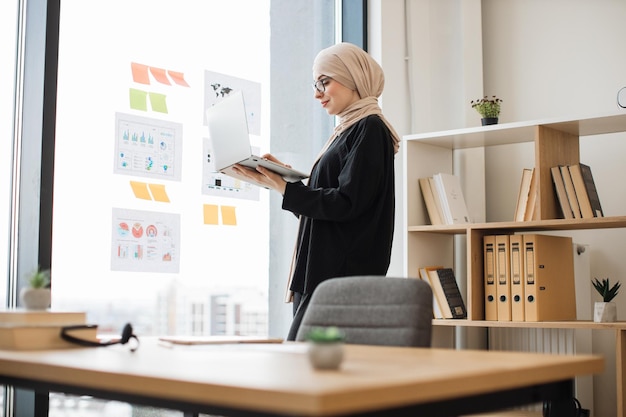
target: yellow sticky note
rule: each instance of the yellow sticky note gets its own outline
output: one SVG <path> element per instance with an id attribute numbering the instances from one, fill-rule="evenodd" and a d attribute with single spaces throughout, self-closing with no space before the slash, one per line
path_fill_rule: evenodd
<path id="1" fill-rule="evenodd" d="M 155 111 L 163 113 L 168 113 L 166 101 L 166 95 L 152 92 L 149 93 L 149 94 L 151 106 L 153 111 Z"/>
<path id="2" fill-rule="evenodd" d="M 236 216 L 235 207 L 233 206 L 221 206 L 222 222 L 222 224 L 227 225 L 235 225 L 237 224 L 236 220 Z"/>
<path id="3" fill-rule="evenodd" d="M 147 200 L 152 200 L 152 199 L 148 190 L 147 185 L 147 184 L 142 182 L 130 181 L 130 184 L 134 194 L 136 198 Z"/>
<path id="4" fill-rule="evenodd" d="M 131 88 L 129 89 L 130 107 L 136 110 L 147 111 L 147 92 L 140 90 Z"/>
<path id="5" fill-rule="evenodd" d="M 149 188 L 155 201 L 166 202 L 170 202 L 169 198 L 165 190 L 165 185 L 161 184 L 148 184 Z"/>
<path id="6" fill-rule="evenodd" d="M 217 205 L 205 204 L 203 207 L 204 220 L 204 224 L 213 225 L 217 225 L 218 223 L 218 207 Z"/>

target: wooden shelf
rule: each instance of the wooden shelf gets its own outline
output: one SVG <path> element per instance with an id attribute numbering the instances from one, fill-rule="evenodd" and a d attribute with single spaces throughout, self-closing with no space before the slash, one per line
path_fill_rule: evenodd
<path id="1" fill-rule="evenodd" d="M 439 225 L 435 226 L 431 225 L 411 226 L 407 227 L 409 232 L 422 232 L 448 234 L 467 234 L 469 230 L 501 230 L 513 232 L 567 230 L 584 230 L 614 228 L 626 228 L 626 216 L 615 216 L 589 219 L 559 219 L 517 222 L 503 222 L 477 223 L 457 225 Z"/>
<path id="2" fill-rule="evenodd" d="M 626 132 L 626 112 L 569 119 L 555 119 L 501 124 L 403 136 L 404 228 L 405 241 L 404 272 L 407 277 L 417 277 L 419 268 L 429 265 L 453 265 L 463 257 L 457 252 L 462 247 L 465 252 L 465 275 L 456 278 L 465 281 L 467 320 L 433 320 L 433 325 L 439 327 L 512 328 L 531 328 L 612 330 L 616 332 L 616 365 L 617 415 L 626 417 L 626 322 L 610 323 L 597 323 L 589 321 L 535 322 L 485 321 L 485 301 L 483 259 L 484 253 L 483 238 L 487 235 L 626 228 L 626 216 L 583 219 L 561 219 L 561 211 L 552 181 L 551 167 L 580 163 L 580 136 L 587 136 Z M 431 176 L 439 172 L 453 173 L 455 150 L 506 145 L 531 142 L 534 146 L 534 164 L 537 192 L 534 210 L 536 220 L 524 222 L 500 222 L 437 226 L 427 225 L 428 216 L 419 186 L 419 179 Z M 481 167 L 466 166 L 467 173 L 472 180 L 480 181 L 485 174 Z M 466 236 L 462 244 L 455 238 L 460 235 Z"/>
<path id="3" fill-rule="evenodd" d="M 591 321 L 580 321 L 536 322 L 502 321 L 468 320 L 460 319 L 433 319 L 433 326 L 463 327 L 498 328 L 540 328 L 563 329 L 581 329 L 604 330 L 626 330 L 626 321 L 621 321 L 609 323 L 599 323 Z"/>
<path id="4" fill-rule="evenodd" d="M 451 149 L 462 149 L 529 142 L 534 142 L 537 127 L 541 126 L 575 136 L 586 136 L 622 132 L 626 131 L 626 113 L 613 113 L 589 117 L 570 119 L 550 119 L 500 124 L 486 126 L 410 135 L 403 136 L 405 141 L 419 141 L 426 144 Z"/>

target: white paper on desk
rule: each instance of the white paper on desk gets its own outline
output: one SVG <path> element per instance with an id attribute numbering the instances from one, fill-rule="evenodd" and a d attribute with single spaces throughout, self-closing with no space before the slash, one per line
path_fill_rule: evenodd
<path id="1" fill-rule="evenodd" d="M 159 341 L 166 342 L 174 344 L 189 345 L 218 344 L 228 344 L 251 343 L 283 343 L 283 338 L 273 338 L 254 336 L 241 336 L 233 335 L 229 336 L 223 335 L 199 336 L 188 336 L 174 335 L 172 336 L 163 336 L 159 337 Z"/>

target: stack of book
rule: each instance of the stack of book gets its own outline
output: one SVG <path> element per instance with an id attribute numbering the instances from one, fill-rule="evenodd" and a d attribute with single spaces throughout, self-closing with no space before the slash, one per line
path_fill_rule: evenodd
<path id="1" fill-rule="evenodd" d="M 599 197 L 590 167 L 582 163 L 577 164 L 556 166 L 551 168 L 551 173 L 558 201 L 564 218 L 569 219 L 604 217 Z"/>
<path id="2" fill-rule="evenodd" d="M 522 235 L 488 235 L 483 237 L 485 314 L 485 320 L 500 321 L 545 321 L 576 320 L 576 305 L 573 249 L 571 237 L 566 237 L 536 234 Z"/>
<path id="3" fill-rule="evenodd" d="M 429 266 L 420 269 L 420 278 L 429 284 L 433 292 L 433 317 L 447 319 L 462 319 L 467 317 L 467 311 L 452 268 L 445 268 L 441 266 Z"/>
<path id="4" fill-rule="evenodd" d="M 80 326 L 86 324 L 86 312 L 69 312 L 38 310 L 21 310 L 0 310 L 0 349 L 11 350 L 34 350 L 68 348 L 77 346 L 62 339 L 61 332 L 64 326 Z M 97 327 L 91 327 L 82 329 L 72 330 L 71 335 L 82 339 L 97 341 Z"/>
<path id="5" fill-rule="evenodd" d="M 432 225 L 446 225 L 472 223 L 468 210 L 463 194 L 459 177 L 453 174 L 439 173 L 432 176 L 433 177 L 419 178 L 419 183 L 422 194 L 430 220 Z"/>

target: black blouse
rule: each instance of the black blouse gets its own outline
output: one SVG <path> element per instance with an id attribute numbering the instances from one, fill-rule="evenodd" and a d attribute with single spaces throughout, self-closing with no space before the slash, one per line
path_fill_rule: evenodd
<path id="1" fill-rule="evenodd" d="M 395 205 L 394 182 L 394 150 L 390 131 L 378 116 L 373 115 L 362 119 L 342 133 L 331 145 L 313 168 L 307 187 L 301 182 L 287 184 L 283 200 L 282 208 L 301 217 L 296 248 L 296 261 L 290 290 L 310 295 L 318 284 L 328 278 L 359 275 L 386 275 L 389 266 L 394 226 Z"/>

